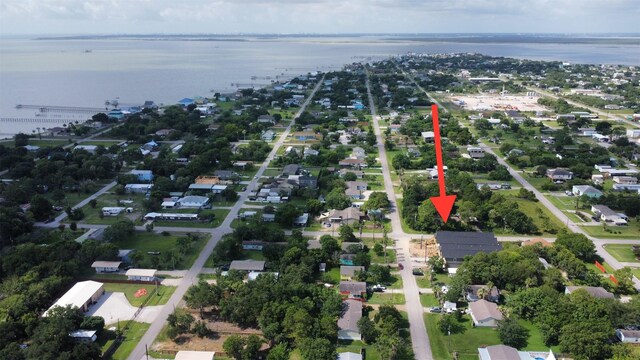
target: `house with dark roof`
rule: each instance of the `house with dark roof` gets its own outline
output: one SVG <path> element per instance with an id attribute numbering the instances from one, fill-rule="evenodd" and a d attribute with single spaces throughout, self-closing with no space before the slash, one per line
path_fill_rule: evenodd
<path id="1" fill-rule="evenodd" d="M 475 326 L 484 327 L 497 327 L 497 322 L 503 319 L 502 313 L 498 310 L 498 306 L 494 303 L 482 299 L 474 302 L 469 303 L 469 308 L 471 317 Z"/>
<path id="2" fill-rule="evenodd" d="M 341 266 L 340 267 L 340 274 L 341 280 L 351 280 L 355 275 L 357 271 L 363 271 L 366 269 L 362 266 L 353 266 L 343 265 Z"/>
<path id="3" fill-rule="evenodd" d="M 445 260 L 447 267 L 452 268 L 457 268 L 462 262 L 467 255 L 474 255 L 480 252 L 488 253 L 501 250 L 502 246 L 498 242 L 494 234 L 490 232 L 464 232 L 438 231 L 435 236 L 439 255 Z"/>
<path id="4" fill-rule="evenodd" d="M 566 169 L 561 168 L 557 168 L 555 169 L 548 169 L 546 173 L 546 176 L 555 182 L 558 181 L 558 182 L 562 182 L 573 179 L 573 172 L 570 171 Z"/>
<path id="5" fill-rule="evenodd" d="M 289 164 L 283 167 L 282 175 L 288 176 L 291 175 L 298 175 L 301 169 L 300 165 L 296 164 Z"/>
<path id="6" fill-rule="evenodd" d="M 614 294 L 611 293 L 601 287 L 579 286 L 565 286 L 565 294 L 570 294 L 576 291 L 580 290 L 584 290 L 588 293 L 593 297 L 598 298 L 614 298 Z"/>
<path id="7" fill-rule="evenodd" d="M 361 340 L 361 335 L 357 323 L 362 317 L 363 305 L 361 301 L 353 299 L 347 299 L 342 304 L 342 311 L 339 319 L 338 320 L 338 339 L 343 340 Z"/>
<path id="8" fill-rule="evenodd" d="M 214 172 L 214 176 L 218 177 L 221 180 L 231 180 L 237 177 L 237 174 L 234 172 L 230 170 L 215 170 Z"/>

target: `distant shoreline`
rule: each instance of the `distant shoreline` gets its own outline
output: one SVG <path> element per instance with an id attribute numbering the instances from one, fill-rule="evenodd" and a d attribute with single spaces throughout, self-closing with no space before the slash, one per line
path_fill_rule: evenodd
<path id="1" fill-rule="evenodd" d="M 442 42 L 465 43 L 533 43 L 556 44 L 590 44 L 613 45 L 640 45 L 640 34 L 576 34 L 572 35 L 556 34 L 283 34 L 262 34 L 232 35 L 208 34 L 154 34 L 140 35 L 114 34 L 112 35 L 80 35 L 36 37 L 32 40 L 135 40 L 158 41 L 203 41 L 238 42 L 253 41 L 260 42 L 300 40 L 318 42 L 330 41 L 335 42 L 361 42 L 367 43 L 388 42 L 424 43 Z"/>

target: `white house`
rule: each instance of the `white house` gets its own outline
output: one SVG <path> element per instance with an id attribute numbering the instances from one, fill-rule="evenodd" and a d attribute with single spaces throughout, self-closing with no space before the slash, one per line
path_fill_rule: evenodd
<path id="1" fill-rule="evenodd" d="M 103 215 L 106 216 L 117 216 L 122 213 L 125 209 L 124 207 L 103 207 L 101 210 Z"/>
<path id="2" fill-rule="evenodd" d="M 151 282 L 155 280 L 157 271 L 156 269 L 129 269 L 125 274 L 130 281 L 144 281 Z"/>
<path id="3" fill-rule="evenodd" d="M 484 157 L 485 153 L 484 149 L 483 149 L 479 147 L 468 147 L 467 150 L 468 153 L 471 158 L 476 159 Z"/>
<path id="4" fill-rule="evenodd" d="M 627 225 L 628 217 L 624 214 L 615 212 L 615 211 L 604 205 L 593 205 L 591 209 L 595 215 L 600 217 L 602 221 L 608 222 L 612 222 L 617 225 Z"/>
<path id="5" fill-rule="evenodd" d="M 580 196 L 585 195 L 591 198 L 600 198 L 603 194 L 601 191 L 591 186 L 587 185 L 574 185 L 572 188 L 572 193 L 576 195 L 576 196 Z"/>
<path id="6" fill-rule="evenodd" d="M 177 201 L 180 207 L 185 208 L 192 208 L 199 209 L 205 206 L 209 203 L 209 199 L 208 197 L 200 196 L 185 196 Z"/>
<path id="7" fill-rule="evenodd" d="M 97 339 L 97 331 L 93 330 L 77 330 L 70 333 L 69 334 L 70 337 L 76 342 L 82 343 L 95 342 Z"/>
<path id="8" fill-rule="evenodd" d="M 59 299 L 43 314 L 45 318 L 50 310 L 57 306 L 64 307 L 69 306 L 78 308 L 86 312 L 91 304 L 95 304 L 103 293 L 104 295 L 104 284 L 96 281 L 85 281 L 77 283 Z"/>
<path id="9" fill-rule="evenodd" d="M 215 352 L 211 351 L 190 351 L 182 350 L 178 351 L 175 357 L 175 360 L 214 360 Z"/>
<path id="10" fill-rule="evenodd" d="M 639 180 L 635 177 L 629 176 L 614 176 L 613 178 L 613 182 L 617 184 L 630 185 L 637 184 Z"/>
<path id="11" fill-rule="evenodd" d="M 640 344 L 640 330 L 632 330 L 620 329 L 616 329 L 615 334 L 616 332 L 616 336 L 621 342 L 626 343 Z"/>
<path id="12" fill-rule="evenodd" d="M 153 187 L 153 184 L 126 184 L 125 187 L 125 192 L 130 193 L 138 193 L 145 194 L 150 192 Z"/>
<path id="13" fill-rule="evenodd" d="M 120 266 L 122 262 L 118 261 L 94 261 L 91 266 L 91 267 L 95 269 L 96 273 L 107 273 L 118 272 Z"/>
<path id="14" fill-rule="evenodd" d="M 421 132 L 421 136 L 425 142 L 426 143 L 433 143 L 435 140 L 435 135 L 433 131 L 427 131 L 425 132 Z"/>

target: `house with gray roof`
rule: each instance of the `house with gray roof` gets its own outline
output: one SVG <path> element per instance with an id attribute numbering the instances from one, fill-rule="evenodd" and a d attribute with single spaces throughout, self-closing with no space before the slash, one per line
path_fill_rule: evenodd
<path id="1" fill-rule="evenodd" d="M 363 304 L 361 301 L 353 299 L 348 299 L 343 302 L 342 311 L 339 319 L 338 320 L 338 339 L 343 340 L 361 340 L 361 335 L 357 323 L 362 317 Z"/>
<path id="2" fill-rule="evenodd" d="M 603 194 L 601 191 L 591 186 L 587 185 L 574 185 L 572 188 L 572 193 L 578 196 L 586 195 L 590 198 L 600 198 Z"/>
<path id="3" fill-rule="evenodd" d="M 601 287 L 579 286 L 565 286 L 565 294 L 570 294 L 576 291 L 580 290 L 584 290 L 588 293 L 593 297 L 598 298 L 614 298 L 614 294 L 611 293 Z"/>
<path id="4" fill-rule="evenodd" d="M 469 308 L 472 319 L 475 326 L 484 327 L 497 327 L 498 321 L 503 319 L 502 313 L 498 310 L 498 306 L 494 303 L 482 299 L 474 302 L 469 303 Z"/>

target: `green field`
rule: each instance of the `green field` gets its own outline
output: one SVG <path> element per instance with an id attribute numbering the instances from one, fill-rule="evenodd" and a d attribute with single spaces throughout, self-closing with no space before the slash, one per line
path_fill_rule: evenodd
<path id="1" fill-rule="evenodd" d="M 512 198 L 517 202 L 520 209 L 523 212 L 532 219 L 534 223 L 542 233 L 544 235 L 553 235 L 566 226 L 543 205 L 539 202 L 535 202 L 516 198 Z"/>
<path id="2" fill-rule="evenodd" d="M 424 294 L 420 295 L 420 300 L 423 307 L 431 307 L 438 306 L 440 305 L 438 300 L 437 300 L 433 294 Z"/>
<path id="3" fill-rule="evenodd" d="M 582 229 L 590 235 L 599 238 L 627 239 L 631 240 L 635 240 L 640 239 L 640 221 L 630 219 L 629 223 L 625 226 L 620 226 L 608 225 L 603 229 L 603 225 L 595 226 L 581 226 Z"/>
<path id="4" fill-rule="evenodd" d="M 632 245 L 616 244 L 610 244 L 604 246 L 607 252 L 613 256 L 617 260 L 623 262 L 638 262 L 638 260 L 633 253 L 632 249 Z"/>
<path id="5" fill-rule="evenodd" d="M 166 304 L 176 288 L 171 286 L 159 286 L 157 294 L 151 295 L 155 288 L 155 285 L 147 284 L 134 284 L 112 283 L 104 283 L 105 292 L 123 292 L 131 305 L 135 307 L 139 307 L 143 304 L 145 300 L 151 296 L 151 298 L 145 306 L 162 305 Z M 147 295 L 136 298 L 135 294 L 140 288 L 145 288 L 147 291 Z"/>
<path id="6" fill-rule="evenodd" d="M 129 355 L 149 328 L 150 324 L 134 322 L 131 322 L 129 328 L 124 332 L 125 340 L 120 345 L 112 356 L 107 359 L 116 360 L 123 360 L 127 359 Z M 108 332 L 109 334 L 103 334 L 104 339 L 103 341 L 99 341 L 103 351 L 107 349 L 115 339 L 113 332 Z"/>
<path id="7" fill-rule="evenodd" d="M 137 232 L 129 239 L 125 240 L 121 239 L 113 242 L 115 245 L 123 249 L 135 249 L 143 254 L 144 258 L 157 255 L 148 255 L 147 252 L 163 252 L 175 250 L 177 246 L 177 239 L 185 234 L 175 234 L 167 236 L 155 233 L 141 232 Z M 181 262 L 175 264 L 176 269 L 186 269 L 190 268 L 209 238 L 210 235 L 200 234 L 200 239 L 193 243 L 190 253 L 184 256 Z"/>

